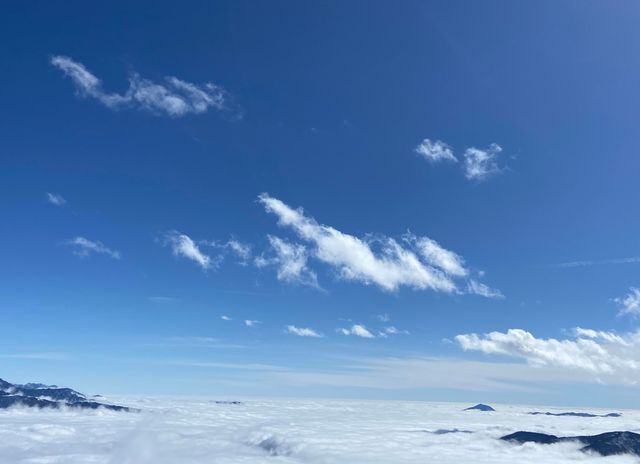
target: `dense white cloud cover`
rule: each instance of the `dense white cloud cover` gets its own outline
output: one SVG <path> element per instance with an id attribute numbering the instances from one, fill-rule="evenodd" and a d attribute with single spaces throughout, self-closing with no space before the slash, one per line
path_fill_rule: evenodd
<path id="1" fill-rule="evenodd" d="M 210 269 L 216 262 L 209 256 L 203 253 L 198 246 L 188 235 L 175 231 L 170 231 L 165 236 L 164 244 L 170 246 L 172 251 L 175 256 L 179 256 L 193 261 L 197 264 L 204 270 Z"/>
<path id="2" fill-rule="evenodd" d="M 285 328 L 287 333 L 303 337 L 321 338 L 324 336 L 312 328 L 308 328 L 298 327 L 293 325 L 289 325 Z"/>
<path id="3" fill-rule="evenodd" d="M 415 148 L 415 152 L 419 154 L 430 162 L 449 161 L 457 162 L 457 159 L 454 155 L 451 147 L 445 143 L 439 140 L 432 141 L 431 139 L 426 138 Z"/>
<path id="4" fill-rule="evenodd" d="M 497 164 L 497 158 L 502 151 L 502 147 L 496 143 L 492 143 L 487 149 L 481 149 L 473 147 L 466 149 L 463 156 L 464 157 L 463 166 L 465 177 L 470 180 L 476 180 L 481 181 L 486 179 L 503 171 Z"/>
<path id="5" fill-rule="evenodd" d="M 108 247 L 101 242 L 96 240 L 90 240 L 81 236 L 77 236 L 66 243 L 73 247 L 73 253 L 81 257 L 86 257 L 94 253 L 107 255 L 115 259 L 121 259 L 121 253 Z"/>
<path id="6" fill-rule="evenodd" d="M 599 381 L 609 383 L 640 384 L 640 331 L 620 335 L 612 332 L 575 328 L 572 338 L 562 339 L 550 339 L 537 338 L 531 333 L 521 329 L 510 329 L 506 332 L 493 332 L 483 335 L 473 334 L 459 334 L 454 338 L 464 350 L 478 351 L 488 354 L 504 355 L 524 359 L 531 365 L 556 367 L 583 371 Z"/>
<path id="7" fill-rule="evenodd" d="M 620 313 L 622 315 L 636 315 L 640 314 L 640 288 L 631 287 L 628 294 L 623 297 L 617 298 L 614 300 L 621 306 Z"/>
<path id="8" fill-rule="evenodd" d="M 72 81 L 79 95 L 94 98 L 110 109 L 117 109 L 130 107 L 148 111 L 154 114 L 166 115 L 172 117 L 178 117 L 190 114 L 199 114 L 204 113 L 210 109 L 223 110 L 229 109 L 229 94 L 221 87 L 212 83 L 198 85 L 173 77 L 166 77 L 163 83 L 157 83 L 133 73 L 129 77 L 129 86 L 126 92 L 122 94 L 105 92 L 101 80 L 93 74 L 82 64 L 66 56 L 53 56 L 50 61 L 52 65 L 63 71 Z"/>
<path id="9" fill-rule="evenodd" d="M 635 430 L 640 417 L 638 411 L 625 411 L 623 417 L 588 420 L 581 418 L 531 416 L 526 414 L 531 408 L 496 404 L 498 411 L 488 414 L 461 410 L 471 404 L 388 401 L 302 400 L 247 400 L 241 405 L 216 405 L 213 398 L 192 399 L 166 398 L 113 398 L 113 400 L 143 409 L 141 414 L 88 411 L 9 410 L 0 412 L 0 462 L 10 464 L 239 464 L 243 463 L 332 464 L 422 464 L 427 463 L 450 464 L 472 463 L 483 464 L 576 464 L 630 464 L 638 461 L 629 455 L 606 457 L 581 453 L 576 442 L 553 445 L 516 445 L 497 440 L 500 436 L 519 430 L 582 435 L 614 430 Z M 457 429 L 473 433 L 430 434 L 438 429 Z M 610 410 L 589 410 L 600 414 Z"/>
<path id="10" fill-rule="evenodd" d="M 337 332 L 344 335 L 351 335 L 356 336 L 362 338 L 376 338 L 364 325 L 359 324 L 355 324 L 348 328 L 340 328 L 336 329 Z"/>
<path id="11" fill-rule="evenodd" d="M 295 254 L 289 249 L 297 245 L 288 244 L 286 249 L 290 258 L 282 261 L 290 266 L 294 272 L 287 271 L 284 275 L 298 276 L 303 269 L 309 275 L 306 259 L 308 255 L 334 268 L 338 278 L 367 284 L 374 284 L 387 291 L 394 291 L 403 286 L 415 289 L 428 289 L 449 293 L 461 292 L 454 279 L 465 278 L 469 273 L 462 257 L 453 252 L 442 247 L 436 241 L 426 237 L 418 237 L 408 232 L 400 241 L 393 238 L 383 236 L 360 238 L 344 233 L 330 226 L 319 224 L 312 218 L 305 215 L 302 209 L 293 209 L 280 200 L 272 197 L 265 193 L 259 196 L 259 200 L 268 212 L 276 215 L 281 226 L 289 227 L 303 240 L 312 244 L 312 249 L 307 252 L 306 247 L 300 245 Z M 266 261 L 262 258 L 256 265 L 264 265 Z M 270 237 L 271 244 L 274 245 L 274 238 Z M 278 278 L 283 271 L 281 266 Z"/>
<path id="12" fill-rule="evenodd" d="M 52 204 L 56 206 L 64 206 L 67 202 L 65 198 L 58 194 L 47 192 L 46 195 L 47 201 Z"/>

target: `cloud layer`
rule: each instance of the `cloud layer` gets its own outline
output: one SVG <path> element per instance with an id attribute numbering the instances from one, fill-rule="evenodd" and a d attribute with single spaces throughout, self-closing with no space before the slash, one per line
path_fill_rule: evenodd
<path id="1" fill-rule="evenodd" d="M 458 464 L 462 463 L 487 464 L 544 464 L 607 463 L 630 464 L 638 461 L 631 455 L 604 457 L 582 453 L 578 442 L 555 445 L 514 445 L 499 440 L 499 436 L 518 430 L 544 430 L 540 424 L 546 420 L 552 427 L 561 426 L 566 434 L 592 435 L 614 426 L 626 431 L 636 429 L 640 414 L 634 410 L 625 411 L 623 417 L 590 421 L 580 418 L 543 418 L 526 414 L 531 408 L 506 405 L 490 415 L 463 412 L 460 404 L 394 401 L 315 400 L 247 400 L 241 405 L 216 404 L 211 398 L 146 397 L 113 399 L 144 410 L 140 415 L 96 412 L 14 410 L 3 412 L 0 428 L 0 462 L 14 464 L 40 463 L 54 464 L 192 464 L 213 463 L 236 464 L 264 464 L 284 462 L 291 464 L 351 463 L 356 464 Z M 472 433 L 430 434 L 441 428 L 467 430 Z M 230 386 L 228 391 L 238 391 L 238 387 Z"/>
<path id="2" fill-rule="evenodd" d="M 115 110 L 126 108 L 131 108 L 148 111 L 153 114 L 174 117 L 179 117 L 191 114 L 202 114 L 210 109 L 230 111 L 230 96 L 222 87 L 212 83 L 197 85 L 171 76 L 165 78 L 163 82 L 159 83 L 143 78 L 136 73 L 132 73 L 129 77 L 129 86 L 126 92 L 122 94 L 106 92 L 103 88 L 101 80 L 93 74 L 82 64 L 66 56 L 53 56 L 50 61 L 52 65 L 59 69 L 72 80 L 77 92 L 81 96 L 95 99 L 108 108 Z"/>

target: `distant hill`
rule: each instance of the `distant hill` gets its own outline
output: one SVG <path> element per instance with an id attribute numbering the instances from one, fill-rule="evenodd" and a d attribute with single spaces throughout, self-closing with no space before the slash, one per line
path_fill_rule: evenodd
<path id="1" fill-rule="evenodd" d="M 477 410 L 486 412 L 491 411 L 495 411 L 495 409 L 488 405 L 484 404 L 477 404 L 477 405 L 464 409 L 465 411 L 472 410 Z"/>
<path id="2" fill-rule="evenodd" d="M 557 416 L 561 417 L 565 416 L 578 417 L 592 418 L 597 417 L 620 417 L 623 415 L 620 413 L 596 414 L 580 412 L 566 412 L 558 413 L 546 412 L 542 412 L 534 411 L 527 414 L 534 415 L 538 415 Z"/>
<path id="3" fill-rule="evenodd" d="M 4 409 L 15 406 L 45 408 L 53 408 L 58 409 L 62 407 L 82 409 L 95 409 L 102 408 L 114 411 L 134 411 L 130 408 L 116 405 L 102 403 L 88 399 L 85 395 L 69 388 L 63 388 L 53 385 L 48 385 L 37 383 L 17 384 L 13 384 L 0 378 L 0 409 Z"/>
<path id="4" fill-rule="evenodd" d="M 604 456 L 623 454 L 632 454 L 640 457 L 640 434 L 626 431 L 619 431 L 603 433 L 598 435 L 588 436 L 560 437 L 553 435 L 538 433 L 521 431 L 501 437 L 502 440 L 520 443 L 524 443 L 531 442 L 543 444 L 551 444 L 570 441 L 577 441 L 583 444 L 581 451 L 589 452 L 596 452 Z"/>

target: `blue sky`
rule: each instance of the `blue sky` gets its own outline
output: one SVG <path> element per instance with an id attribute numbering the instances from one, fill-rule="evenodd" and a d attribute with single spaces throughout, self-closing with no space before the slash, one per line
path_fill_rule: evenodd
<path id="1" fill-rule="evenodd" d="M 636 383 L 640 380 L 636 313 L 640 313 L 640 218 L 636 213 L 639 188 L 638 130 L 640 58 L 637 54 L 639 6 L 633 2 L 535 2 L 227 2 L 113 3 L 86 8 L 81 2 L 11 6 L 0 20 L 5 65 L 0 78 L 0 158 L 1 253 L 0 288 L 2 378 L 18 381 L 50 381 L 96 392 L 176 394 L 322 396 L 638 406 Z"/>

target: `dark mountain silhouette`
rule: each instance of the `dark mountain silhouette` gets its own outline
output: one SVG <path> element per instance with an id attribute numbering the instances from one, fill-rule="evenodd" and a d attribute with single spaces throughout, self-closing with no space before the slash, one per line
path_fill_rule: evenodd
<path id="1" fill-rule="evenodd" d="M 581 451 L 598 453 L 604 456 L 623 454 L 631 454 L 640 456 L 640 434 L 626 431 L 619 431 L 609 432 L 591 436 L 560 437 L 553 435 L 523 431 L 519 431 L 512 434 L 501 437 L 502 440 L 520 443 L 531 442 L 545 444 L 552 444 L 560 442 L 573 441 L 577 441 L 583 444 Z"/>
<path id="2" fill-rule="evenodd" d="M 620 417 L 623 415 L 620 413 L 611 413 L 599 415 L 590 413 L 578 412 L 566 412 L 560 413 L 544 412 L 540 412 L 534 411 L 527 414 L 534 415 L 561 416 L 583 417 L 587 418 L 602 417 Z"/>
<path id="3" fill-rule="evenodd" d="M 33 383 L 21 384 L 13 384 L 0 378 L 0 409 L 4 409 L 15 406 L 59 409 L 63 407 L 82 409 L 94 409 L 103 408 L 115 411 L 133 411 L 132 409 L 122 406 L 100 403 L 96 401 L 89 400 L 85 395 L 69 388 L 61 388 L 56 386 Z"/>
<path id="4" fill-rule="evenodd" d="M 477 405 L 464 409 L 465 411 L 472 410 L 477 410 L 486 412 L 489 411 L 495 411 L 495 409 L 490 406 L 483 404 L 477 404 Z"/>

